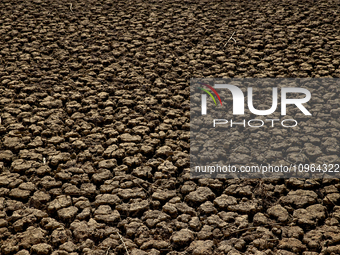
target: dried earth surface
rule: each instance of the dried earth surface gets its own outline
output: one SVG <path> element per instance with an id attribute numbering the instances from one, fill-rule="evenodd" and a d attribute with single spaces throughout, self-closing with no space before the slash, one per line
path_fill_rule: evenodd
<path id="1" fill-rule="evenodd" d="M 340 179 L 267 179 L 240 180 L 234 179 L 190 179 L 189 167 L 190 131 L 189 85 L 191 77 L 340 77 L 339 61 L 340 57 L 340 9 L 338 1 L 184 1 L 44 0 L 0 0 L 0 11 L 0 253 L 23 255 L 127 254 L 140 255 L 269 254 L 292 255 L 340 254 Z M 340 131 L 340 104 L 338 88 L 329 86 L 326 92 L 318 95 L 314 102 L 325 109 L 324 118 L 335 119 L 332 123 L 325 122 L 304 128 L 306 148 L 292 137 L 284 142 L 279 131 L 267 134 L 277 138 L 277 143 L 260 155 L 264 160 L 277 157 L 277 153 L 293 155 L 288 160 L 323 157 L 338 163 Z M 242 155 L 255 156 L 246 148 L 241 148 Z M 242 134 L 236 132 L 233 139 L 242 139 Z M 231 143 L 230 150 L 236 149 L 238 145 Z M 236 41 L 228 40 L 233 33 Z M 332 127 L 325 130 L 326 123 Z"/>

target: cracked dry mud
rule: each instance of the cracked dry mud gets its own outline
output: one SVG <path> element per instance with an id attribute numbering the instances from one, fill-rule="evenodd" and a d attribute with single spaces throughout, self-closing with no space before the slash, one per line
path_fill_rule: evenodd
<path id="1" fill-rule="evenodd" d="M 50 254 L 56 255 L 97 254 L 132 254 L 182 254 L 276 254 L 289 255 L 340 254 L 340 179 L 312 179 L 308 180 L 288 179 L 254 180 L 218 179 L 190 179 L 189 168 L 190 111 L 189 104 L 189 80 L 195 77 L 340 77 L 339 61 L 340 53 L 339 17 L 340 9 L 338 1 L 119 1 L 1 0 L 0 5 L 0 172 L 0 254 Z M 330 86 L 324 94 L 318 94 L 313 100 L 325 110 L 320 117 L 327 118 L 327 114 L 335 119 L 327 132 L 321 124 L 310 127 L 301 133 L 306 139 L 308 156 L 339 156 L 339 88 Z M 297 144 L 293 136 L 285 144 L 278 128 L 268 135 L 278 138 L 277 144 L 262 155 L 263 160 L 274 157 L 278 151 L 294 152 L 305 144 Z M 235 132 L 232 139 L 242 139 L 242 134 Z M 234 40 L 228 40 L 235 31 Z M 248 155 L 246 148 L 240 148 Z M 230 150 L 237 148 L 231 144 Z"/>

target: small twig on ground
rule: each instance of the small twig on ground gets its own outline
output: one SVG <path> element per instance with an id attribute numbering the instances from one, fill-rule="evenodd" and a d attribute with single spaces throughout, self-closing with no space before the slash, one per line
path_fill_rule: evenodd
<path id="1" fill-rule="evenodd" d="M 230 235 L 240 232 L 249 230 L 256 229 L 259 227 L 271 226 L 276 225 L 282 225 L 282 223 L 273 223 L 269 224 L 266 224 L 261 226 L 253 227 L 246 228 L 234 231 L 228 234 Z"/>
<path id="2" fill-rule="evenodd" d="M 139 182 L 137 182 L 138 179 L 137 178 L 135 179 L 136 181 L 135 183 L 140 187 L 149 195 L 151 194 L 142 186 L 141 185 Z"/>
<path id="3" fill-rule="evenodd" d="M 241 145 L 239 146 L 232 150 L 234 151 L 231 152 L 235 152 L 239 147 L 240 149 Z"/>
<path id="4" fill-rule="evenodd" d="M 328 198 L 327 193 L 324 197 L 330 202 L 334 205 L 332 206 L 336 206 L 336 205 L 333 201 Z M 325 189 L 324 188 L 324 190 L 325 190 Z"/>
<path id="5" fill-rule="evenodd" d="M 298 155 L 300 156 L 302 152 L 304 149 L 305 148 L 302 148 L 299 153 Z"/>
<path id="6" fill-rule="evenodd" d="M 121 236 L 118 231 L 116 231 L 120 238 L 120 239 L 124 246 L 126 251 L 127 255 L 129 255 L 128 249 L 127 248 Z"/>
<path id="7" fill-rule="evenodd" d="M 110 251 L 111 246 L 109 246 L 106 252 L 106 255 L 110 254 L 109 253 L 109 249 Z"/>
<path id="8" fill-rule="evenodd" d="M 234 32 L 231 36 L 223 47 L 225 47 L 231 39 L 232 40 L 236 43 L 234 44 L 238 43 L 236 41 L 233 37 L 233 35 L 236 33 Z"/>
<path id="9" fill-rule="evenodd" d="M 288 160 L 287 158 L 284 158 L 287 162 L 291 164 L 295 164 Z M 296 163 L 296 162 L 295 163 Z"/>
<path id="10" fill-rule="evenodd" d="M 249 227 L 251 228 L 246 228 L 235 231 L 234 231 L 228 234 L 231 235 L 239 232 L 255 229 L 259 228 L 257 227 Z"/>
<path id="11" fill-rule="evenodd" d="M 73 12 L 72 7 L 72 3 L 70 3 L 70 11 Z"/>

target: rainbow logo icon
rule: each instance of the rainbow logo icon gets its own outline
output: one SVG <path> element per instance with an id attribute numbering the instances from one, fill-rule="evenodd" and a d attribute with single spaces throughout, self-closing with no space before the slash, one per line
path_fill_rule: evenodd
<path id="1" fill-rule="evenodd" d="M 212 91 L 214 92 L 214 93 L 217 97 L 222 107 L 222 102 L 219 95 L 215 89 L 211 86 L 207 84 L 199 82 L 199 84 L 200 84 L 208 88 Z M 213 100 L 216 106 L 217 106 L 217 104 L 215 99 L 211 93 L 207 90 L 203 88 L 200 87 L 198 88 L 206 92 Z"/>

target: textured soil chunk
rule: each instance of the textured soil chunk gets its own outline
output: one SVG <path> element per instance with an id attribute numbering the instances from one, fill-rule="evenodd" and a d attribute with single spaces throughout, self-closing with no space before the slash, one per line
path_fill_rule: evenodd
<path id="1" fill-rule="evenodd" d="M 64 227 L 61 227 L 54 229 L 51 235 L 51 241 L 53 245 L 59 245 L 64 243 L 68 241 L 71 235 L 70 231 L 65 229 Z"/>
<path id="2" fill-rule="evenodd" d="M 253 222 L 255 226 L 259 225 L 263 225 L 267 224 L 268 220 L 268 219 L 263 213 L 259 212 L 255 214 L 253 220 Z"/>
<path id="3" fill-rule="evenodd" d="M 27 182 L 20 184 L 18 188 L 24 190 L 28 190 L 32 192 L 33 191 L 37 188 L 36 187 L 32 182 Z"/>
<path id="4" fill-rule="evenodd" d="M 46 233 L 48 233 L 40 228 L 36 228 L 32 226 L 30 227 L 28 227 L 26 231 L 17 235 L 18 241 L 20 246 L 26 249 L 30 249 L 32 245 L 34 245 L 43 242 L 45 239 Z"/>
<path id="5" fill-rule="evenodd" d="M 19 210 L 24 208 L 24 204 L 22 202 L 14 200 L 6 199 L 5 206 L 6 204 L 6 209 L 9 211 L 14 211 Z"/>
<path id="6" fill-rule="evenodd" d="M 176 191 L 174 190 L 160 190 L 158 191 L 157 191 L 152 194 L 152 198 L 156 200 L 158 200 L 162 202 L 166 201 L 176 196 Z"/>
<path id="7" fill-rule="evenodd" d="M 50 157 L 50 161 L 53 166 L 55 166 L 60 162 L 67 162 L 70 158 L 70 154 L 66 152 L 62 153 L 57 154 L 59 155 L 55 155 Z"/>
<path id="8" fill-rule="evenodd" d="M 120 135 L 119 137 L 122 142 L 130 142 L 137 143 L 141 141 L 141 137 L 138 135 L 136 135 L 134 136 L 127 133 Z"/>
<path id="9" fill-rule="evenodd" d="M 232 254 L 241 254 L 226 241 L 223 241 L 218 244 L 218 246 L 217 251 L 219 252 L 223 252 L 227 254 L 229 253 Z"/>
<path id="10" fill-rule="evenodd" d="M 135 215 L 140 214 L 145 211 L 148 210 L 150 205 L 148 201 L 147 200 L 143 200 L 139 198 L 137 199 L 131 199 L 131 203 L 129 204 L 124 203 L 117 206 L 116 205 L 117 210 L 124 213 L 124 214 L 131 215 Z"/>
<path id="11" fill-rule="evenodd" d="M 117 221 L 120 219 L 120 215 L 118 211 L 116 210 L 112 211 L 111 207 L 108 205 L 100 205 L 94 213 L 94 219 L 98 221 L 102 221 L 109 224 Z"/>
<path id="12" fill-rule="evenodd" d="M 51 138 L 48 140 L 48 142 L 56 145 L 57 144 L 64 142 L 64 138 L 57 136 L 55 136 Z"/>
<path id="13" fill-rule="evenodd" d="M 235 219 L 235 224 L 240 228 L 247 228 L 249 223 L 248 215 L 239 215 L 241 216 L 237 216 Z"/>
<path id="14" fill-rule="evenodd" d="M 190 181 L 186 182 L 185 182 L 181 189 L 181 193 L 183 194 L 187 194 L 195 190 L 196 188 L 196 184 L 194 182 Z"/>
<path id="15" fill-rule="evenodd" d="M 43 188 L 48 189 L 56 188 L 61 186 L 62 184 L 62 182 L 60 181 L 56 181 L 53 177 L 49 176 L 46 176 L 42 178 L 40 184 Z"/>
<path id="16" fill-rule="evenodd" d="M 244 248 L 245 242 L 243 239 L 232 238 L 229 240 L 221 242 L 225 245 L 229 246 L 234 247 L 234 250 L 237 254 L 237 250 L 240 251 Z"/>
<path id="17" fill-rule="evenodd" d="M 17 243 L 15 239 L 11 239 L 9 240 L 8 240 L 4 243 L 2 244 L 1 249 L 2 253 L 5 254 L 12 254 L 18 251 L 19 250 L 19 246 L 15 244 Z"/>
<path id="18" fill-rule="evenodd" d="M 40 136 L 36 136 L 38 137 L 35 137 L 33 141 L 28 144 L 29 149 L 30 148 L 34 148 L 42 146 L 43 144 L 42 138 Z"/>
<path id="19" fill-rule="evenodd" d="M 87 197 L 91 197 L 97 193 L 96 186 L 94 184 L 90 183 L 83 183 L 80 188 L 80 191 L 77 191 L 77 194 L 79 194 L 83 195 Z"/>
<path id="20" fill-rule="evenodd" d="M 86 240 L 86 238 L 90 236 L 91 230 L 88 225 L 86 221 L 81 221 L 77 220 L 73 222 L 70 227 L 70 231 L 71 229 L 76 240 L 77 241 Z M 64 241 L 67 241 L 67 237 L 66 240 Z"/>
<path id="21" fill-rule="evenodd" d="M 61 195 L 49 203 L 48 208 L 49 211 L 57 211 L 63 208 L 68 207 L 72 205 L 72 201 L 70 196 L 62 195 Z"/>
<path id="22" fill-rule="evenodd" d="M 3 219 L 0 219 L 0 228 L 7 227 L 8 225 L 8 224 L 7 220 Z"/>
<path id="23" fill-rule="evenodd" d="M 51 198 L 51 196 L 50 195 L 42 191 L 39 191 L 39 190 L 35 192 L 31 198 L 30 202 L 34 207 L 39 208 L 46 205 L 48 201 L 49 202 Z"/>
<path id="24" fill-rule="evenodd" d="M 142 250 L 146 250 L 149 249 L 154 248 L 158 250 L 168 248 L 170 244 L 169 243 L 165 241 L 151 240 L 150 241 L 143 243 L 143 245 L 141 247 Z"/>
<path id="25" fill-rule="evenodd" d="M 237 200 L 234 197 L 223 194 L 221 196 L 216 198 L 214 201 L 214 203 L 218 208 L 223 209 L 227 209 L 229 205 L 235 205 L 237 204 Z"/>
<path id="26" fill-rule="evenodd" d="M 314 204 L 316 201 L 318 196 L 317 195 L 314 191 L 308 190 L 298 190 L 294 191 L 290 191 L 287 196 L 280 198 L 280 201 L 284 204 L 290 204 L 298 208 L 304 207 L 307 205 Z"/>
<path id="27" fill-rule="evenodd" d="M 277 205 L 268 209 L 267 212 L 269 215 L 274 217 L 278 219 L 278 221 L 283 222 L 287 221 L 289 216 L 289 214 L 287 210 L 283 207 L 281 205 Z"/>
<path id="28" fill-rule="evenodd" d="M 117 195 L 123 199 L 126 200 L 128 200 L 132 198 L 145 198 L 146 196 L 145 192 L 144 192 L 143 188 L 135 188 L 131 189 L 117 189 Z"/>
<path id="29" fill-rule="evenodd" d="M 62 107 L 62 101 L 60 100 L 56 100 L 52 97 L 48 97 L 44 98 L 42 102 L 40 104 L 41 106 L 49 108 L 55 108 Z"/>
<path id="30" fill-rule="evenodd" d="M 167 160 L 164 162 L 159 167 L 158 165 L 158 170 L 165 174 L 169 174 L 173 176 L 175 175 L 178 168 L 179 167 L 174 166 L 173 163 Z"/>
<path id="31" fill-rule="evenodd" d="M 12 189 L 9 194 L 10 197 L 15 199 L 22 200 L 27 200 L 29 197 L 31 193 L 31 191 L 27 190 L 20 189 L 18 188 L 14 188 L 16 189 Z"/>
<path id="32" fill-rule="evenodd" d="M 51 168 L 49 166 L 45 165 L 41 166 L 38 168 L 36 170 L 37 175 L 42 176 L 43 176 L 50 173 L 51 172 Z"/>
<path id="33" fill-rule="evenodd" d="M 236 195 L 247 196 L 251 196 L 252 194 L 252 187 L 248 185 L 243 187 L 241 187 L 238 185 L 231 185 L 227 187 L 224 192 L 225 193 L 229 195 Z"/>
<path id="34" fill-rule="evenodd" d="M 164 146 L 160 147 L 160 148 L 156 150 L 156 155 L 159 156 L 168 156 L 166 157 L 173 155 L 173 150 L 168 146 Z"/>
<path id="35" fill-rule="evenodd" d="M 21 232 L 23 231 L 25 227 L 31 226 L 38 222 L 43 218 L 47 217 L 48 215 L 47 213 L 40 210 L 35 209 L 31 208 L 26 208 L 28 209 L 14 211 L 11 217 L 11 221 L 13 221 L 13 229 L 17 232 Z"/>
<path id="36" fill-rule="evenodd" d="M 192 217 L 192 218 L 188 224 L 192 230 L 193 229 L 195 231 L 199 231 L 202 225 L 198 217 Z"/>
<path id="37" fill-rule="evenodd" d="M 338 203 L 339 200 L 340 202 L 340 194 L 338 193 L 330 193 L 332 194 L 328 194 L 323 200 L 323 203 L 327 205 L 333 205 Z"/>
<path id="38" fill-rule="evenodd" d="M 132 176 L 133 175 L 140 178 L 148 178 L 152 176 L 151 172 L 152 170 L 153 169 L 149 166 L 143 166 L 135 168 L 134 168 L 132 172 Z"/>
<path id="39" fill-rule="evenodd" d="M 126 157 L 123 159 L 123 163 L 128 166 L 132 167 L 133 166 L 139 166 L 141 163 L 140 157 L 136 156 L 132 156 L 134 157 Z"/>
<path id="40" fill-rule="evenodd" d="M 24 172 L 32 167 L 33 161 L 26 161 L 22 159 L 18 159 L 14 161 L 13 161 L 11 166 L 14 172 Z"/>
<path id="41" fill-rule="evenodd" d="M 312 249 L 316 249 L 321 243 L 323 239 L 323 235 L 322 231 L 316 230 L 311 230 L 304 235 L 303 239 L 303 243 L 305 243 L 306 244 L 308 248 Z"/>
<path id="42" fill-rule="evenodd" d="M 90 218 L 91 214 L 91 209 L 89 208 L 84 208 L 81 213 L 79 213 L 76 217 L 77 219 L 82 220 L 86 220 Z"/>
<path id="43" fill-rule="evenodd" d="M 62 187 L 64 187 L 63 190 L 66 195 L 77 196 L 81 195 L 81 193 L 79 189 L 74 185 L 70 184 L 66 184 Z"/>
<path id="44" fill-rule="evenodd" d="M 198 255 L 211 254 L 213 251 L 214 244 L 213 241 L 209 240 L 210 241 L 195 241 L 191 243 L 188 249 L 188 251 L 192 251 L 192 254 L 194 255 Z"/>
<path id="45" fill-rule="evenodd" d="M 214 206 L 212 202 L 208 201 L 202 204 L 198 207 L 198 212 L 200 212 L 200 214 L 211 215 L 209 214 L 217 213 L 217 209 Z"/>
<path id="46" fill-rule="evenodd" d="M 145 212 L 142 218 L 144 220 L 146 220 L 146 224 L 147 226 L 152 227 L 159 223 L 159 222 L 166 221 L 170 219 L 169 215 L 168 215 L 165 213 L 161 212 L 157 210 L 150 210 L 146 212 Z"/>
<path id="47" fill-rule="evenodd" d="M 69 221 L 73 219 L 76 215 L 78 211 L 78 208 L 74 206 L 70 206 L 72 207 L 69 207 L 58 210 L 58 216 L 61 220 L 65 221 Z"/>
<path id="48" fill-rule="evenodd" d="M 21 250 L 15 254 L 19 255 L 28 255 L 31 253 L 27 250 Z"/>
<path id="49" fill-rule="evenodd" d="M 189 230 L 187 229 L 183 229 L 179 231 L 174 233 L 171 238 L 171 241 L 176 245 L 181 246 L 188 245 L 192 240 L 193 242 L 194 237 L 193 233 Z"/>
<path id="50" fill-rule="evenodd" d="M 208 200 L 214 199 L 215 198 L 215 194 L 207 187 L 200 187 L 195 191 L 191 192 L 185 197 L 185 201 L 195 203 L 202 203 Z"/>
<path id="51" fill-rule="evenodd" d="M 14 154 L 13 154 L 11 150 L 3 150 L 5 151 L 0 151 L 0 161 L 11 161 L 12 158 Z"/>
<path id="52" fill-rule="evenodd" d="M 96 196 L 95 201 L 94 203 L 96 207 L 100 206 L 101 205 L 110 205 L 114 206 L 120 203 L 121 202 L 120 198 L 116 195 L 110 194 L 101 194 Z"/>
<path id="53" fill-rule="evenodd" d="M 278 247 L 279 249 L 283 249 L 294 252 L 294 253 L 298 253 L 304 251 L 306 248 L 306 246 L 299 240 L 295 238 L 283 238 L 283 239 L 279 241 Z"/>
<path id="54" fill-rule="evenodd" d="M 0 197 L 0 210 L 3 210 L 5 207 L 5 198 L 4 197 Z"/>
<path id="55" fill-rule="evenodd" d="M 148 253 L 139 249 L 134 249 L 131 251 L 131 255 L 147 255 Z"/>
<path id="56" fill-rule="evenodd" d="M 24 149 L 25 145 L 26 144 L 22 143 L 21 139 L 17 137 L 5 137 L 5 138 L 3 142 L 4 146 L 9 149 L 16 150 L 20 149 Z"/>
<path id="57" fill-rule="evenodd" d="M 76 250 L 77 246 L 71 241 L 69 241 L 63 244 L 59 247 L 60 250 L 64 250 L 68 252 L 72 252 Z"/>
<path id="58" fill-rule="evenodd" d="M 287 227 L 285 226 L 281 228 L 282 237 L 292 238 L 301 239 L 304 233 L 303 229 L 301 227 L 297 226 Z"/>
<path id="59" fill-rule="evenodd" d="M 110 170 L 101 170 L 100 172 L 95 174 L 92 177 L 92 181 L 93 179 L 94 183 L 103 183 L 104 181 L 109 179 L 112 178 L 112 174 Z"/>
<path id="60" fill-rule="evenodd" d="M 340 245 L 337 245 L 333 246 L 325 248 L 325 249 L 324 251 L 331 254 L 333 253 L 336 254 L 340 252 Z"/>
<path id="61" fill-rule="evenodd" d="M 63 224 L 57 221 L 53 218 L 48 218 L 50 217 L 46 218 L 45 218 L 41 220 L 41 224 L 44 229 L 47 230 L 53 230 L 59 228 L 63 226 Z"/>
<path id="62" fill-rule="evenodd" d="M 325 219 L 325 212 L 326 208 L 323 206 L 319 204 L 315 204 L 310 206 L 305 209 L 298 209 L 294 211 L 293 216 L 295 218 L 297 218 L 297 222 L 302 225 L 313 225 L 317 224 L 321 221 Z"/>
<path id="63" fill-rule="evenodd" d="M 170 215 L 174 218 L 176 218 L 178 213 L 177 208 L 173 205 L 169 203 L 166 203 L 162 208 L 164 212 Z"/>
<path id="64" fill-rule="evenodd" d="M 117 166 L 117 161 L 113 159 L 109 160 L 100 161 L 98 164 L 98 167 L 101 168 L 111 169 L 116 166 Z"/>
<path id="65" fill-rule="evenodd" d="M 89 207 L 90 207 L 91 204 L 90 203 L 89 199 L 84 197 L 77 197 L 79 198 L 74 198 L 72 199 L 73 201 L 74 206 L 79 207 L 77 208 L 83 209 Z"/>
<path id="66" fill-rule="evenodd" d="M 248 201 L 244 202 L 240 202 L 242 203 L 235 205 L 231 205 L 227 208 L 231 211 L 234 212 L 242 213 L 245 213 L 250 214 L 248 213 L 253 213 L 259 210 L 259 207 L 257 201 Z"/>
<path id="67" fill-rule="evenodd" d="M 50 253 L 52 250 L 52 246 L 46 243 L 41 243 L 39 244 L 33 245 L 31 248 L 31 252 L 34 253 L 38 254 L 39 255 L 45 255 L 50 254 Z"/>
<path id="68" fill-rule="evenodd" d="M 195 210 L 193 210 L 195 209 L 189 206 L 185 203 L 176 203 L 175 205 L 174 203 L 174 207 L 178 210 L 177 211 L 184 214 L 188 214 L 192 216 L 197 216 L 197 214 Z"/>
<path id="69" fill-rule="evenodd" d="M 216 227 L 216 226 L 220 228 L 223 228 L 227 226 L 227 223 L 222 220 L 219 216 L 215 215 L 212 215 L 207 218 L 207 220 L 208 224 Z"/>

